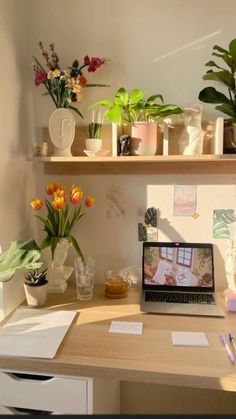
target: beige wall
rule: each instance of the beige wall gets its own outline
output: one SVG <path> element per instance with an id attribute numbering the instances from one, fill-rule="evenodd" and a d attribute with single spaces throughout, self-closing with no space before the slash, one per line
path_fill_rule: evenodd
<path id="1" fill-rule="evenodd" d="M 185 106 L 193 106 L 197 101 L 198 92 L 207 84 L 201 79 L 205 69 L 204 64 L 209 60 L 213 44 L 224 46 L 235 36 L 235 19 L 236 5 L 235 0 L 211 0 L 174 0 L 167 2 L 160 0 L 85 0 L 47 0 L 0 0 L 0 4 L 1 100 L 1 159 L 0 172 L 1 204 L 0 211 L 1 219 L 0 244 L 4 250 L 11 240 L 36 236 L 35 231 L 37 226 L 37 237 L 42 235 L 41 227 L 36 221 L 27 203 L 31 197 L 42 192 L 45 182 L 54 179 L 44 176 L 42 166 L 26 162 L 26 155 L 31 152 L 32 143 L 41 141 L 41 128 L 48 125 L 48 119 L 54 108 L 49 98 L 41 96 L 41 91 L 32 86 L 31 55 L 39 56 L 37 42 L 41 39 L 46 45 L 54 41 L 63 66 L 69 65 L 75 57 L 80 59 L 87 54 L 105 56 L 112 58 L 111 64 L 95 75 L 93 81 L 112 84 L 110 88 L 89 90 L 84 93 L 81 109 L 87 122 L 87 107 L 98 99 L 109 97 L 122 85 L 129 89 L 139 87 L 151 94 L 162 93 L 166 101 Z M 141 264 L 141 244 L 137 239 L 137 224 L 140 214 L 149 206 L 157 206 L 161 212 L 159 223 L 159 240 L 175 240 L 179 238 L 190 241 L 208 241 L 216 243 L 217 288 L 223 290 L 226 286 L 224 264 L 225 241 L 212 240 L 212 209 L 217 208 L 235 208 L 234 181 L 232 176 L 207 175 L 117 176 L 69 176 L 65 174 L 56 179 L 69 186 L 73 183 L 78 183 L 86 190 L 96 195 L 96 205 L 81 222 L 75 233 L 84 252 L 95 257 L 97 268 L 97 281 L 103 281 L 103 271 L 109 267 L 121 267 Z M 198 184 L 197 210 L 200 216 L 195 220 L 190 217 L 172 217 L 173 188 L 174 184 Z M 135 395 L 145 393 L 145 401 L 151 406 L 138 405 L 138 412 L 166 412 L 166 404 L 169 400 L 166 389 L 162 389 L 163 402 L 158 407 L 150 403 L 148 386 L 140 388 L 126 384 L 123 388 L 123 411 L 132 412 Z M 123 193 L 125 214 L 114 213 L 110 219 L 107 213 L 106 187 L 118 187 Z M 13 283 L 0 289 L 0 302 L 14 297 L 10 290 Z M 181 399 L 177 390 L 173 404 L 177 403 L 176 412 L 189 412 L 189 407 L 175 402 Z M 204 105 L 204 119 L 218 116 L 212 107 Z M 211 412 L 222 412 L 221 408 L 213 403 L 218 394 L 210 394 Z M 209 411 L 204 397 L 199 397 L 196 402 L 204 404 L 195 412 Z M 230 397 L 222 399 L 222 404 L 229 402 L 228 412 L 234 411 L 234 402 Z M 5 313 L 12 305 L 12 300 L 4 307 Z M 189 398 L 195 394 L 190 391 Z M 159 390 L 156 386 L 152 393 Z"/>
<path id="2" fill-rule="evenodd" d="M 236 5 L 235 0 L 227 0 L 223 9 L 221 0 L 174 0 L 170 2 L 164 2 L 160 0 L 148 0 L 144 3 L 139 0 L 105 0 L 93 1 L 69 0 L 65 3 L 59 0 L 50 0 L 44 8 L 42 2 L 31 0 L 29 12 L 30 44 L 31 55 L 41 58 L 37 43 L 41 39 L 46 47 L 54 41 L 63 67 L 70 64 L 74 58 L 82 59 L 87 54 L 111 57 L 111 63 L 94 74 L 93 81 L 111 84 L 110 88 L 87 89 L 84 93 L 80 108 L 85 117 L 84 121 L 77 119 L 78 124 L 83 124 L 88 121 L 88 106 L 103 98 L 111 98 L 118 87 L 123 86 L 129 90 L 135 87 L 141 88 L 149 94 L 162 93 L 166 102 L 175 103 L 182 106 L 194 106 L 198 101 L 198 92 L 207 85 L 202 79 L 205 69 L 205 63 L 210 60 L 213 44 L 227 46 L 229 41 L 235 37 L 234 20 Z M 226 289 L 226 281 L 224 267 L 226 240 L 212 240 L 212 211 L 216 208 L 235 208 L 234 178 L 229 175 L 187 175 L 125 176 L 61 176 L 60 180 L 69 186 L 75 182 L 96 195 L 96 205 L 84 218 L 76 228 L 75 233 L 85 254 L 91 254 L 95 257 L 97 269 L 96 281 L 103 281 L 103 271 L 110 267 L 140 266 L 141 258 L 141 244 L 138 240 L 137 227 L 140 216 L 148 206 L 155 206 L 160 209 L 159 240 L 178 240 L 213 242 L 216 246 L 216 271 L 217 289 Z M 173 216 L 173 184 L 197 184 L 197 210 L 200 218 Z M 41 141 L 41 128 L 47 125 L 53 106 L 49 98 L 41 95 L 42 89 L 33 87 L 34 107 L 34 142 Z M 108 217 L 107 210 L 106 189 L 111 187 L 123 191 L 124 213 L 114 212 L 112 217 Z M 56 179 L 43 176 L 42 168 L 38 168 L 36 187 L 39 195 L 43 190 L 45 182 Z M 204 119 L 214 119 L 218 115 L 213 106 L 204 104 Z M 38 234 L 43 233 L 40 224 Z M 70 254 L 71 264 L 74 254 Z"/>
<path id="3" fill-rule="evenodd" d="M 29 195 L 29 190 L 34 190 L 34 176 L 31 165 L 25 161 L 31 136 L 32 120 L 32 101 L 31 84 L 29 80 L 31 70 L 28 59 L 28 34 L 26 14 L 27 10 L 26 0 L 17 1 L 13 0 L 0 0 L 0 45 L 1 57 L 0 76 L 1 92 L 0 96 L 1 110 L 0 115 L 1 135 L 0 146 L 1 154 L 0 177 L 0 194 L 1 198 L 0 215 L 1 220 L 0 235 L 0 244 L 3 251 L 9 246 L 11 240 L 21 240 L 28 239 L 31 234 L 30 230 L 29 207 L 27 203 Z M 0 319 L 20 301 L 24 296 L 22 287 L 17 287 L 15 280 L 10 284 L 0 284 Z"/>

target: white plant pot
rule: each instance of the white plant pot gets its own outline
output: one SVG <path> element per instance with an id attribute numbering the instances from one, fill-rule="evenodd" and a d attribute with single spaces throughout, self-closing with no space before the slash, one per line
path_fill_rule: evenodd
<path id="1" fill-rule="evenodd" d="M 31 286 L 24 283 L 24 288 L 27 302 L 29 307 L 41 307 L 45 305 L 47 296 L 48 282 L 47 283 L 37 286 Z"/>
<path id="2" fill-rule="evenodd" d="M 86 146 L 86 150 L 89 151 L 100 151 L 102 147 L 102 139 L 99 139 L 89 138 L 85 140 Z"/>

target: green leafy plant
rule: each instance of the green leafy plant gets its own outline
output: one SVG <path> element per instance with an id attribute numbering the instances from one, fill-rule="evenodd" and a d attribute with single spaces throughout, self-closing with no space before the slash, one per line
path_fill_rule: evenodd
<path id="1" fill-rule="evenodd" d="M 47 278 L 47 268 L 40 272 L 39 269 L 35 269 L 31 271 L 30 271 L 26 274 L 25 275 L 25 284 L 31 286 L 40 286 L 45 284 L 48 282 L 46 276 Z"/>
<path id="2" fill-rule="evenodd" d="M 218 110 L 230 117 L 227 121 L 229 123 L 236 123 L 236 82 L 235 78 L 236 70 L 236 39 L 234 39 L 230 42 L 227 50 L 217 45 L 213 46 L 213 51 L 212 55 L 216 57 L 221 60 L 222 64 L 220 65 L 213 61 L 208 61 L 205 65 L 212 68 L 207 71 L 203 78 L 205 80 L 210 80 L 218 83 L 224 86 L 227 90 L 227 95 L 220 92 L 213 87 L 207 87 L 201 90 L 199 94 L 199 100 L 206 103 L 216 104 L 220 104 L 214 108 Z"/>
<path id="3" fill-rule="evenodd" d="M 158 94 L 153 95 L 145 99 L 145 92 L 139 89 L 133 89 L 129 94 L 123 86 L 117 90 L 113 101 L 108 99 L 100 100 L 91 107 L 99 105 L 107 108 L 103 116 L 110 121 L 119 125 L 122 125 L 128 122 L 130 123 L 140 121 L 158 120 L 161 117 L 166 117 L 172 114 L 182 113 L 183 112 L 181 108 L 175 105 L 168 104 L 164 104 L 164 100 L 162 95 Z M 157 103 L 158 101 L 162 103 Z"/>
<path id="4" fill-rule="evenodd" d="M 15 240 L 11 242 L 9 247 L 7 250 L 0 254 L 0 282 L 7 282 L 13 277 L 16 272 L 26 272 L 29 270 L 37 269 L 41 267 L 43 263 L 40 262 L 41 252 L 38 246 L 34 240 L 29 240 L 24 242 Z"/>
<path id="5" fill-rule="evenodd" d="M 96 139 L 100 139 L 101 137 L 102 130 L 103 124 L 101 123 L 95 122 L 91 122 L 90 124 L 89 122 L 88 128 L 89 138 Z"/>

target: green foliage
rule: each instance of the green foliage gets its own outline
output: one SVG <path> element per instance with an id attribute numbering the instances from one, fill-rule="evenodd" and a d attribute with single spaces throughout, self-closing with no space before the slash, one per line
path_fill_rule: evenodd
<path id="1" fill-rule="evenodd" d="M 30 240 L 25 242 L 19 241 L 12 241 L 8 249 L 4 252 L 0 254 L 0 282 L 6 282 L 10 280 L 14 275 L 18 271 L 25 272 L 29 270 L 40 268 L 42 266 L 42 262 L 40 262 L 41 253 L 39 248 L 34 240 Z"/>
<path id="2" fill-rule="evenodd" d="M 101 139 L 101 135 L 103 124 L 101 123 L 95 122 L 97 123 L 92 122 L 91 124 L 90 122 L 88 126 L 89 138 L 97 139 Z"/>
<path id="3" fill-rule="evenodd" d="M 151 119 L 156 120 L 162 117 L 166 117 L 172 114 L 183 113 L 182 109 L 175 105 L 169 104 L 165 105 L 162 95 L 158 94 L 153 95 L 146 99 L 144 97 L 146 93 L 139 89 L 133 89 L 129 94 L 124 87 L 120 87 L 116 93 L 113 101 L 105 99 L 97 102 L 92 107 L 99 105 L 107 108 L 104 114 L 105 118 L 114 123 L 121 125 L 128 122 L 130 123 L 140 121 L 147 121 Z M 156 101 L 162 102 L 158 104 Z"/>
<path id="4" fill-rule="evenodd" d="M 227 120 L 232 123 L 236 123 L 236 83 L 235 79 L 236 69 L 236 39 L 233 39 L 229 44 L 228 50 L 224 49 L 217 45 L 213 46 L 213 51 L 212 55 L 223 61 L 224 62 L 220 65 L 213 61 L 209 61 L 205 64 L 207 67 L 211 67 L 214 69 L 209 69 L 203 77 L 204 80 L 209 80 L 224 85 L 227 90 L 227 96 L 217 90 L 213 87 L 207 87 L 201 90 L 199 94 L 199 100 L 206 103 L 217 104 L 221 104 L 214 108 L 231 117 Z"/>

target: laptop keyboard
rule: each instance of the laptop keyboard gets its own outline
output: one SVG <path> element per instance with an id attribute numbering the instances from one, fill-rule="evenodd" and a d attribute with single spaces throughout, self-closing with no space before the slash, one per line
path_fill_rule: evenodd
<path id="1" fill-rule="evenodd" d="M 164 292 L 160 292 L 146 291 L 145 294 L 145 301 L 158 302 L 176 303 L 209 304 L 216 304 L 214 297 L 212 294 L 205 294 L 187 293 L 175 292 L 177 293 Z"/>

